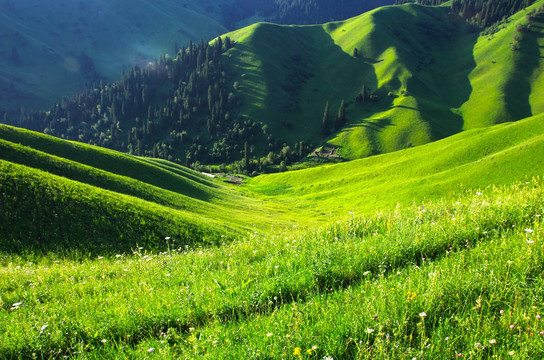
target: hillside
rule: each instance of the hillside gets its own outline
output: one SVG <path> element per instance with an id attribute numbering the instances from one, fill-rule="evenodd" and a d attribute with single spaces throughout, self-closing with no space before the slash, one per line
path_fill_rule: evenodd
<path id="1" fill-rule="evenodd" d="M 175 57 L 163 56 L 148 66 L 135 66 L 124 73 L 120 81 L 113 83 L 101 83 L 71 99 L 64 99 L 46 111 L 31 112 L 12 120 L 12 124 L 71 140 L 76 140 L 138 155 L 165 159 L 200 170 L 228 171 L 249 174 L 283 171 L 290 166 L 305 167 L 324 162 L 356 159 L 412 147 L 447 137 L 465 130 L 521 119 L 541 113 L 542 75 L 541 45 L 544 1 L 540 0 L 524 10 L 481 31 L 452 12 L 449 6 L 430 7 L 413 4 L 383 7 L 345 21 L 312 26 L 281 26 L 262 22 L 227 34 L 210 42 L 191 43 L 179 51 Z"/>
<path id="2" fill-rule="evenodd" d="M 544 133 L 543 114 L 517 122 L 468 131 L 427 145 L 351 162 L 277 174 L 265 175 L 243 180 L 246 184 L 235 186 L 220 180 L 230 178 L 211 178 L 171 163 L 131 156 L 100 148 L 56 139 L 50 136 L 2 125 L 0 131 L 3 206 L 2 247 L 5 252 L 15 244 L 14 252 L 29 246 L 47 251 L 62 244 L 66 250 L 79 249 L 88 241 L 96 244 L 96 249 L 86 245 L 88 251 L 111 247 L 110 251 L 126 251 L 138 245 L 161 250 L 166 244 L 160 239 L 168 236 L 178 238 L 178 243 L 209 242 L 223 235 L 234 238 L 253 230 L 269 232 L 294 225 L 304 228 L 341 220 L 354 214 L 371 214 L 375 211 L 458 194 L 470 189 L 510 183 L 542 174 L 544 167 L 542 160 Z M 128 242 L 110 242 L 121 237 Z"/>
<path id="3" fill-rule="evenodd" d="M 269 217 L 274 217 L 285 224 L 291 222 L 280 213 L 285 211 L 257 199 L 248 197 L 221 181 L 217 181 L 194 171 L 169 163 L 135 157 L 96 147 L 63 141 L 52 137 L 3 125 L 0 125 L 0 157 L 2 198 L 0 248 L 8 252 L 18 252 L 28 249 L 43 251 L 79 252 L 92 254 L 98 252 L 127 252 L 139 246 L 149 249 L 165 249 L 164 237 L 176 238 L 179 245 L 214 242 L 226 236 L 225 241 L 253 229 L 270 229 Z M 251 222 L 243 221 L 249 212 L 256 213 Z"/>
<path id="4" fill-rule="evenodd" d="M 321 230 L 303 231 L 296 229 L 278 234 L 255 234 L 236 242 L 220 246 L 170 249 L 160 254 L 139 249 L 130 254 L 106 255 L 76 261 L 53 254 L 32 257 L 2 254 L 0 258 L 0 322 L 3 335 L 0 339 L 0 356 L 6 359 L 29 358 L 42 353 L 44 358 L 105 359 L 117 358 L 308 359 L 430 359 L 466 358 L 477 359 L 520 357 L 534 359 L 543 357 L 542 294 L 544 290 L 541 217 L 544 210 L 542 179 L 467 193 L 449 200 L 430 202 L 369 217 L 351 219 Z"/>
<path id="5" fill-rule="evenodd" d="M 526 14 L 532 9 L 542 9 L 544 2 L 538 1 L 528 9 L 512 17 L 495 34 L 479 36 L 469 25 L 450 15 L 448 7 L 428 7 L 412 4 L 377 9 L 346 21 L 306 27 L 282 27 L 270 24 L 259 24 L 228 34 L 238 44 L 231 51 L 230 72 L 239 83 L 239 93 L 244 99 L 243 113 L 262 122 L 292 145 L 296 140 L 320 146 L 322 139 L 322 122 L 325 104 L 330 103 L 330 123 L 334 120 L 341 101 L 345 99 L 347 124 L 327 138 L 329 144 L 339 148 L 339 154 L 348 160 L 397 150 L 437 140 L 468 129 L 521 119 L 541 112 L 542 72 L 542 13 L 531 18 L 531 26 L 526 32 L 520 29 L 527 23 Z M 364 84 L 369 94 L 365 104 L 355 101 Z M 373 91 L 377 101 L 368 101 Z M 520 45 L 513 51 L 512 40 Z"/>
<path id="6" fill-rule="evenodd" d="M 245 179 L 246 184 L 234 185 L 163 160 L 142 158 L 0 124 L 0 358 L 30 358 L 42 353 L 44 358 L 188 358 L 239 359 L 245 357 L 275 359 L 401 359 L 407 355 L 418 359 L 511 357 L 541 358 L 544 329 L 541 318 L 544 289 L 541 218 L 544 211 L 544 160 L 544 113 L 520 121 L 471 130 L 422 146 L 349 162 Z"/>

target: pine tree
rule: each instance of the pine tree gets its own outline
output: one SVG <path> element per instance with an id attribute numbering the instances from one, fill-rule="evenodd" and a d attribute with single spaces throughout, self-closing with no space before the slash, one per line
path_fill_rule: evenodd
<path id="1" fill-rule="evenodd" d="M 325 110 L 324 111 L 321 125 L 321 129 L 323 136 L 328 136 L 330 133 L 329 114 L 329 102 L 327 101 L 325 106 Z"/>
<path id="2" fill-rule="evenodd" d="M 334 126 L 336 130 L 340 129 L 346 122 L 346 116 L 345 103 L 343 98 L 342 101 L 340 104 L 340 108 L 338 109 L 338 113 L 336 116 L 336 120 Z"/>
<path id="3" fill-rule="evenodd" d="M 249 170 L 249 161 L 248 146 L 248 142 L 246 141 L 244 145 L 244 168 L 245 170 Z"/>

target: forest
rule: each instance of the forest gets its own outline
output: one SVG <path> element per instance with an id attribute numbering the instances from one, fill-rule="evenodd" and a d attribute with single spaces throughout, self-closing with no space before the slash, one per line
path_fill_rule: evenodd
<path id="1" fill-rule="evenodd" d="M 165 159 L 196 168 L 201 164 L 230 164 L 239 161 L 237 170 L 241 172 L 262 171 L 266 165 L 288 161 L 293 155 L 288 146 L 280 144 L 267 132 L 267 128 L 246 117 L 238 115 L 236 110 L 240 104 L 240 99 L 236 96 L 237 82 L 231 83 L 220 56 L 234 45 L 229 37 L 219 38 L 211 45 L 203 41 L 197 44 L 191 42 L 187 47 L 182 47 L 174 59 L 164 55 L 155 62 L 144 67 L 136 66 L 123 74 L 120 81 L 109 84 L 102 82 L 94 84 L 92 89 L 71 99 L 64 99 L 47 111 L 20 113 L 19 125 L 54 136 L 118 150 L 141 156 Z M 253 163 L 248 160 L 253 152 L 268 155 L 262 161 Z M 302 145 L 297 144 L 297 152 L 302 154 Z M 262 149 L 254 148 L 259 144 L 265 144 Z"/>

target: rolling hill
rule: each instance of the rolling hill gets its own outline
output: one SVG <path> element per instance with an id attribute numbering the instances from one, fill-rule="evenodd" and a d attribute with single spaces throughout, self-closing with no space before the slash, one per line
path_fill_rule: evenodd
<path id="1" fill-rule="evenodd" d="M 203 170 L 207 165 L 247 174 L 277 171 L 302 160 L 302 167 L 338 159 L 351 160 L 425 144 L 467 130 L 520 119 L 541 113 L 542 79 L 542 29 L 544 4 L 542 0 L 478 33 L 479 29 L 452 12 L 448 4 L 432 7 L 415 4 L 382 7 L 344 21 L 308 26 L 283 26 L 266 23 L 258 23 L 227 34 L 208 43 L 191 44 L 174 58 L 165 56 L 147 67 L 136 66 L 125 73 L 120 81 L 112 84 L 102 83 L 70 100 L 66 99 L 46 111 L 32 112 L 10 123 L 67 139 L 77 140 L 139 155 L 158 157 Z"/>
<path id="2" fill-rule="evenodd" d="M 127 251 L 139 245 L 153 249 L 163 249 L 166 244 L 161 239 L 167 236 L 176 237 L 179 244 L 217 241 L 222 236 L 235 238 L 254 230 L 268 232 L 292 226 L 306 227 L 340 221 L 354 214 L 371 214 L 379 210 L 460 194 L 468 190 L 509 183 L 543 174 L 543 114 L 520 121 L 472 130 L 422 146 L 350 162 L 245 179 L 245 184 L 235 186 L 171 163 L 132 156 L 104 149 L 57 139 L 53 137 L 4 125 L 0 127 L 2 174 L 2 250 L 18 252 L 27 247 L 49 251 L 53 248 L 99 251 Z"/>
<path id="3" fill-rule="evenodd" d="M 516 122 L 471 130 L 426 145 L 350 162 L 252 178 L 244 185 L 233 185 L 164 161 L 139 158 L 0 124 L 0 321 L 2 331 L 0 356 L 7 359 L 44 354 L 44 358 L 97 358 L 184 357 L 239 358 L 250 352 L 252 357 L 283 358 L 286 351 L 292 356 L 376 359 L 399 358 L 407 354 L 425 359 L 466 356 L 484 360 L 489 354 L 505 357 L 512 353 L 534 358 L 542 356 L 540 344 L 543 281 L 541 256 L 543 199 L 543 114 Z M 460 322 L 473 329 L 466 332 Z"/>
<path id="4" fill-rule="evenodd" d="M 229 34 L 235 46 L 202 43 L 187 50 L 187 61 L 214 66 L 218 56 L 231 68 L 218 81 L 244 101 L 236 108 L 287 141 L 323 142 L 321 123 L 324 103 L 335 104 L 344 98 L 348 125 L 327 136 L 328 147 L 336 147 L 348 162 L 309 166 L 310 157 L 296 166 L 302 169 L 252 177 L 210 172 L 211 166 L 199 165 L 199 172 L 163 159 L 138 156 L 0 124 L 0 358 L 87 359 L 197 359 L 437 359 L 544 358 L 544 226 L 544 114 L 542 110 L 542 14 L 526 11 L 502 22 L 492 31 L 479 35 L 442 7 L 432 8 L 409 4 L 379 9 L 349 20 L 317 26 L 282 26 L 260 23 Z M 164 93 L 173 63 L 182 69 L 182 61 L 162 58 L 156 68 L 168 70 L 158 77 L 152 104 Z M 111 124 L 109 120 L 125 114 L 113 107 L 93 114 L 115 134 L 123 134 L 123 119 Z M 119 94 L 136 87 L 134 71 L 116 85 Z M 155 124 L 151 118 L 141 131 L 148 137 Z M 76 113 L 52 123 L 58 129 Z M 55 111 L 77 109 L 65 101 Z M 142 78 L 155 76 L 150 69 L 139 72 Z M 169 111 L 154 113 L 167 123 Z M 149 97 L 150 88 L 142 87 L 140 95 Z M 91 96 L 78 98 L 79 105 L 91 100 Z M 364 83 L 369 97 L 359 94 Z M 532 8 L 544 9 L 542 0 Z M 191 75 L 192 86 L 201 79 Z M 103 130 L 102 140 L 111 140 Z"/>
<path id="5" fill-rule="evenodd" d="M 321 126 L 325 104 L 330 103 L 331 122 L 342 100 L 346 102 L 347 125 L 326 139 L 347 160 L 398 150 L 443 138 L 465 130 L 524 118 L 542 112 L 542 28 L 543 18 L 541 14 L 534 18 L 528 31 L 522 31 L 527 12 L 542 7 L 542 0 L 507 20 L 495 34 L 479 36 L 467 23 L 449 13 L 449 6 L 429 7 L 412 4 L 379 8 L 346 21 L 330 23 L 320 26 L 288 27 L 262 23 L 228 34 L 237 44 L 230 52 L 230 72 L 239 84 L 239 92 L 244 100 L 243 114 L 261 121 L 291 144 L 299 140 L 318 145 L 322 142 Z M 356 102 L 363 85 L 378 96 L 377 101 Z M 520 45 L 513 51 L 512 42 Z"/>

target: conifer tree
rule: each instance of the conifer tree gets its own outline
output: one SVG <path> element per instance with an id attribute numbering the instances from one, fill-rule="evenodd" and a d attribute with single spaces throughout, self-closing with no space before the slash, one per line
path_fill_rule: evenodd
<path id="1" fill-rule="evenodd" d="M 342 100 L 339 108 L 337 116 L 336 115 L 335 128 L 336 130 L 340 129 L 344 125 L 346 121 L 345 116 L 345 102 L 346 101 Z"/>
<path id="2" fill-rule="evenodd" d="M 321 125 L 321 129 L 323 136 L 327 136 L 330 134 L 329 115 L 329 103 L 327 100 L 324 111 Z"/>

